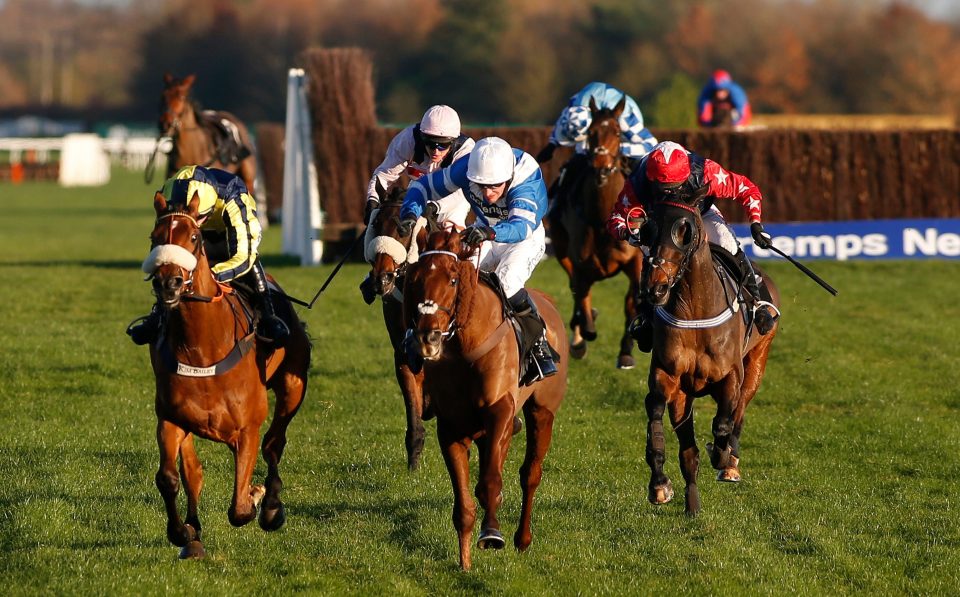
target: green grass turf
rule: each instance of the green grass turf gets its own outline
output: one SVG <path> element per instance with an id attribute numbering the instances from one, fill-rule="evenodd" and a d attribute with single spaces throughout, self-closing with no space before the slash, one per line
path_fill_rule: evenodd
<path id="1" fill-rule="evenodd" d="M 643 462 L 647 357 L 632 371 L 615 370 L 624 280 L 610 280 L 596 287 L 600 337 L 583 361 L 574 362 L 534 512 L 534 542 L 528 553 L 474 551 L 472 573 L 458 572 L 450 486 L 430 421 L 423 465 L 415 474 L 405 471 L 403 409 L 378 308 L 364 306 L 356 288 L 366 268 L 347 264 L 311 311 L 300 310 L 316 343 L 307 400 L 291 427 L 283 466 L 288 522 L 278 533 L 229 526 L 226 514 L 232 489 L 232 461 L 225 446 L 197 441 L 206 476 L 200 510 L 208 559 L 182 563 L 166 540 L 162 502 L 153 482 L 157 461 L 152 380 L 146 349 L 134 346 L 122 332 L 131 319 L 146 312 L 152 299 L 139 271 L 152 221 L 152 190 L 134 173 L 115 172 L 112 184 L 97 189 L 64 189 L 45 183 L 0 186 L 4 224 L 0 239 L 0 547 L 0 578 L 7 594 L 187 594 L 222 595 L 306 592 L 318 594 L 688 594 L 692 595 L 953 593 L 960 584 L 960 525 L 957 512 L 960 440 L 958 264 L 949 262 L 810 263 L 841 294 L 835 299 L 784 261 L 765 266 L 782 290 L 784 316 L 760 392 L 748 411 L 742 444 L 743 483 L 717 485 L 705 458 L 700 477 L 703 512 L 692 520 L 683 514 L 682 495 L 662 508 L 646 503 L 647 465 Z M 295 297 L 310 299 L 333 267 L 301 268 L 279 255 L 280 231 L 268 229 L 262 250 L 269 269 Z M 517 477 L 524 439 L 516 438 L 508 461 L 500 519 L 507 537 L 516 529 L 520 494 Z M 555 296 L 566 319 L 571 303 L 562 270 L 552 261 L 541 264 L 530 283 Z M 707 442 L 715 405 L 707 398 L 697 401 L 696 421 L 699 446 Z M 666 472 L 681 489 L 676 438 L 668 432 Z"/>

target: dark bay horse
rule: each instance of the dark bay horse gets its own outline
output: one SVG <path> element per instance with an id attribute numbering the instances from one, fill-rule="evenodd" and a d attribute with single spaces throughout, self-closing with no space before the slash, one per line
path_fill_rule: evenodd
<path id="1" fill-rule="evenodd" d="M 155 197 L 156 222 L 151 237 L 152 249 L 142 268 L 152 277 L 152 286 L 167 320 L 161 339 L 149 350 L 156 381 L 157 438 L 161 460 L 155 481 L 167 508 L 167 539 L 182 548 L 180 558 L 199 558 L 205 555 L 197 509 L 204 476 L 194 448 L 193 435 L 227 444 L 235 460 L 235 489 L 227 517 L 235 527 L 246 524 L 259 514 L 259 525 L 270 532 L 283 526 L 286 517 L 279 495 L 283 485 L 277 469 L 286 444 L 286 429 L 299 408 L 306 392 L 311 346 L 304 328 L 287 301 L 277 305 L 277 313 L 287 321 L 291 334 L 284 346 L 271 351 L 256 339 L 249 309 L 232 289 L 218 283 L 211 272 L 198 223 L 196 194 L 186 207 L 169 205 L 159 192 Z M 265 485 L 251 484 L 259 446 L 268 467 Z M 276 401 L 273 418 L 260 446 L 260 427 L 268 415 L 267 388 L 274 390 Z M 182 479 L 187 500 L 186 520 L 180 518 L 176 499 Z"/>
<path id="2" fill-rule="evenodd" d="M 563 322 L 551 299 L 535 289 L 530 291 L 546 324 L 548 341 L 559 349 L 558 373 L 527 387 L 519 387 L 519 350 L 509 321 L 505 320 L 503 304 L 491 287 L 478 282 L 476 269 L 468 259 L 475 250 L 461 245 L 460 233 L 453 231 L 432 232 L 417 262 L 408 267 L 404 293 L 404 314 L 407 325 L 413 329 L 420 355 L 425 359 L 422 384 L 436 414 L 438 439 L 454 490 L 453 522 L 459 538 L 460 565 L 465 570 L 471 568 L 471 536 L 476 519 L 475 504 L 469 489 L 469 447 L 475 440 L 479 455 L 479 474 L 474 493 L 484 511 L 478 548 L 503 548 L 504 543 L 496 513 L 502 501 L 503 467 L 514 429 L 514 418 L 522 409 L 526 428 L 526 454 L 520 470 L 522 500 L 519 524 L 513 540 L 517 550 L 527 550 L 532 540 L 530 527 L 534 495 L 542 476 L 542 463 L 551 442 L 554 418 L 566 391 L 568 353 L 563 338 Z"/>
<path id="3" fill-rule="evenodd" d="M 761 337 L 752 326 L 752 311 L 741 301 L 737 283 L 713 260 L 700 212 L 700 199 L 693 205 L 676 202 L 662 202 L 653 208 L 648 226 L 653 226 L 649 262 L 643 278 L 642 293 L 655 306 L 654 341 L 645 404 L 648 417 L 646 460 L 652 470 L 647 496 L 652 504 L 665 504 L 673 498 L 673 488 L 663 469 L 665 445 L 662 418 L 666 408 L 679 441 L 681 470 L 686 484 L 686 513 L 695 514 L 700 508 L 697 480 L 699 460 L 694 431 L 693 398 L 711 395 L 718 405 L 712 426 L 714 442 L 706 447 L 719 481 L 736 482 L 740 480 L 739 445 L 745 410 L 759 387 L 777 327 Z M 771 278 L 762 276 L 775 305 L 779 305 L 779 293 Z"/>
<path id="4" fill-rule="evenodd" d="M 417 236 L 422 243 L 426 238 L 427 229 L 422 226 L 417 226 L 417 232 L 405 238 L 398 233 L 399 215 L 406 189 L 401 186 L 395 186 L 388 192 L 381 193 L 382 200 L 379 208 L 372 216 L 367 230 L 365 242 L 365 258 L 371 265 L 371 275 L 376 293 L 382 297 L 382 308 L 384 321 L 393 349 L 395 372 L 404 400 L 407 424 L 405 443 L 409 471 L 418 468 L 424 444 L 425 433 L 422 420 L 433 416 L 422 390 L 423 371 L 412 372 L 402 346 L 406 329 L 403 322 L 402 299 L 402 275 L 408 264 L 417 261 L 419 246 Z"/>
<path id="5" fill-rule="evenodd" d="M 561 185 L 561 193 L 548 216 L 551 239 L 557 259 L 568 275 L 574 302 L 574 310 L 570 325 L 572 332 L 570 352 L 574 358 L 583 358 L 587 349 L 587 341 L 595 340 L 597 335 L 594 319 L 596 312 L 592 307 L 591 288 L 593 284 L 622 272 L 630 280 L 624 303 L 625 318 L 617 365 L 620 369 L 631 369 L 635 363 L 632 353 L 633 340 L 628 331 L 629 324 L 637 314 L 637 298 L 644 256 L 639 249 L 612 237 L 606 231 L 605 224 L 623 187 L 625 178 L 620 150 L 619 118 L 624 108 L 625 98 L 612 109 L 598 109 L 591 98 L 590 105 L 593 118 L 587 134 L 588 152 L 586 165 L 574 173 L 569 166 L 566 175 L 578 177 Z"/>
<path id="6" fill-rule="evenodd" d="M 254 194 L 257 167 L 252 144 L 247 127 L 234 115 L 224 111 L 202 111 L 189 94 L 196 77 L 192 74 L 180 79 L 166 73 L 164 77 L 164 88 L 161 96 L 158 126 L 161 135 L 172 137 L 174 147 L 168 158 L 167 178 L 182 167 L 195 164 L 207 167 L 219 168 L 236 174 L 242 178 L 249 192 Z"/>

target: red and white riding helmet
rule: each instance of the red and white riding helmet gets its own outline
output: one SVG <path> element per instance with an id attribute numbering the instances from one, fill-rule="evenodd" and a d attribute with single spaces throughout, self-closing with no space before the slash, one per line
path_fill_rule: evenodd
<path id="1" fill-rule="evenodd" d="M 677 142 L 665 141 L 656 145 L 647 157 L 646 164 L 646 175 L 649 180 L 664 185 L 677 185 L 687 180 L 690 175 L 690 164 L 687 150 Z"/>

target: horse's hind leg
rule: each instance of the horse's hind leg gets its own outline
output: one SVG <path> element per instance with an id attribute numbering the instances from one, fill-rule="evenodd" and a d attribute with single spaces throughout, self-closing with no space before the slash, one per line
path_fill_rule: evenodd
<path id="1" fill-rule="evenodd" d="M 629 331 L 631 322 L 635 319 L 638 313 L 637 298 L 639 294 L 640 265 L 629 264 L 625 270 L 629 279 L 629 285 L 624 302 L 625 323 L 621 341 L 617 367 L 621 369 L 632 369 L 635 365 L 635 361 L 632 355 L 634 340 Z M 640 260 L 634 260 L 639 264 Z"/>
<path id="2" fill-rule="evenodd" d="M 730 438 L 730 460 L 727 467 L 719 471 L 717 477 L 718 481 L 736 482 L 741 480 L 740 461 L 740 439 L 747 406 L 756 394 L 765 371 L 765 367 L 772 338 L 766 339 L 749 352 L 744 360 L 744 379 L 742 384 L 738 403 L 733 415 L 733 427 Z"/>
<path id="3" fill-rule="evenodd" d="M 524 461 L 520 469 L 520 480 L 522 491 L 522 500 L 520 521 L 514 537 L 514 546 L 521 551 L 526 550 L 532 542 L 531 523 L 534 496 L 542 478 L 542 464 L 551 442 L 554 419 L 554 413 L 545 407 L 536 404 L 533 397 L 524 404 L 524 412 L 527 423 L 526 450 Z"/>
<path id="4" fill-rule="evenodd" d="M 282 379 L 282 383 L 273 385 L 276 400 L 273 419 L 263 439 L 261 453 L 268 467 L 265 488 L 266 492 L 259 512 L 258 523 L 264 530 L 273 531 L 282 527 L 285 522 L 285 510 L 280 495 L 282 488 L 282 480 L 279 474 L 279 466 L 287 441 L 286 436 L 287 428 L 300 407 L 306 392 L 306 377 L 286 372 Z"/>
<path id="5" fill-rule="evenodd" d="M 458 535 L 460 562 L 461 569 L 467 570 L 471 569 L 471 537 L 476 518 L 475 504 L 469 490 L 469 460 L 468 455 L 470 440 L 465 438 L 456 438 L 442 418 L 438 420 L 437 433 L 441 451 L 451 479 L 454 494 L 453 523 Z"/>
<path id="6" fill-rule="evenodd" d="M 156 485 L 163 499 L 167 516 L 167 538 L 173 544 L 179 547 L 184 547 L 189 543 L 198 539 L 197 530 L 190 526 L 184 524 L 180 517 L 177 505 L 177 496 L 179 492 L 180 480 L 177 465 L 177 457 L 186 435 L 183 429 L 167 421 L 159 420 L 157 428 L 157 437 L 160 454 L 160 465 L 155 478 Z"/>

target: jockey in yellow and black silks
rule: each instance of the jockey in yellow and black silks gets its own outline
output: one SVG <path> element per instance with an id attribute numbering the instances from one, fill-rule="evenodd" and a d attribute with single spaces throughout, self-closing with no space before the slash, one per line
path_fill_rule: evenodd
<path id="1" fill-rule="evenodd" d="M 168 203 L 186 205 L 196 194 L 199 199 L 198 212 L 202 219 L 201 229 L 214 276 L 219 282 L 228 283 L 237 280 L 254 291 L 255 306 L 261 312 L 257 333 L 265 339 L 281 344 L 290 333 L 286 325 L 275 313 L 269 297 L 265 274 L 258 258 L 258 249 L 261 238 L 261 227 L 257 217 L 256 204 L 241 178 L 226 171 L 198 166 L 185 166 L 166 181 L 160 191 Z M 127 332 L 137 345 L 152 343 L 158 336 L 162 322 L 159 310 L 155 309 L 141 323 L 129 327 Z"/>

